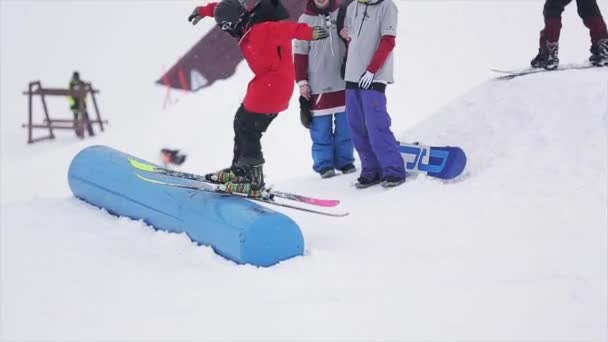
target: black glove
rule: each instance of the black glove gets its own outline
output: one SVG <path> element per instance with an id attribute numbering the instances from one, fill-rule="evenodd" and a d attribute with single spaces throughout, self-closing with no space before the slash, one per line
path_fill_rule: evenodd
<path id="1" fill-rule="evenodd" d="M 323 28 L 319 26 L 314 26 L 313 29 L 312 40 L 318 40 L 327 38 L 329 36 L 329 32 Z"/>
<path id="2" fill-rule="evenodd" d="M 192 12 L 188 18 L 188 21 L 192 23 L 192 25 L 195 25 L 203 18 L 198 12 L 199 7 L 196 7 Z"/>
<path id="3" fill-rule="evenodd" d="M 302 96 L 299 97 L 300 109 L 300 114 L 301 122 L 304 127 L 308 129 L 310 129 L 312 122 L 313 114 L 312 116 L 311 107 L 311 101 Z"/>

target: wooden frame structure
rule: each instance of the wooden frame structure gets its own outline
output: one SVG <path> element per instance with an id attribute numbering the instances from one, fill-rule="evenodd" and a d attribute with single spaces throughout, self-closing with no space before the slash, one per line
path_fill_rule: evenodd
<path id="1" fill-rule="evenodd" d="M 98 124 L 101 131 L 104 132 L 104 124 L 108 124 L 108 120 L 102 120 L 100 114 L 95 96 L 99 91 L 93 88 L 91 83 L 85 83 L 84 89 L 73 91 L 69 89 L 59 88 L 43 88 L 40 81 L 34 81 L 29 83 L 28 90 L 22 93 L 28 96 L 28 123 L 21 125 L 28 128 L 28 144 L 47 139 L 55 139 L 53 129 L 62 129 L 75 130 L 77 134 L 80 138 L 84 138 L 84 129 L 89 124 Z M 88 94 L 90 94 L 95 112 L 96 120 L 90 120 L 87 115 L 78 115 L 78 119 L 52 119 L 50 118 L 45 96 L 58 96 L 73 97 L 81 101 L 78 101 L 80 105 L 79 112 L 84 114 L 86 110 L 85 102 Z M 40 96 L 44 113 L 44 119 L 42 123 L 33 123 L 33 100 L 36 95 Z M 49 135 L 33 138 L 33 129 L 47 129 Z"/>

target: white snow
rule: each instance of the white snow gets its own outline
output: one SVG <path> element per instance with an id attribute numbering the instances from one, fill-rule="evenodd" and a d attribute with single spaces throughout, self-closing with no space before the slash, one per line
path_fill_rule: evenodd
<path id="1" fill-rule="evenodd" d="M 608 341 L 608 69 L 536 74 L 506 82 L 490 81 L 491 69 L 524 67 L 535 52 L 541 22 L 542 2 L 398 1 L 401 22 L 397 46 L 397 83 L 387 91 L 394 130 L 401 140 L 462 146 L 470 160 L 462 180 L 448 184 L 421 176 L 409 179 L 402 187 L 386 191 L 376 187 L 358 192 L 351 185 L 357 174 L 322 180 L 311 171 L 310 138 L 300 124 L 296 102 L 274 122 L 263 141 L 269 179 L 277 188 L 341 200 L 350 217 L 336 219 L 285 210 L 301 226 L 306 242 L 305 255 L 266 269 L 237 265 L 192 242 L 184 235 L 156 231 L 140 222 L 111 216 L 72 197 L 66 181 L 68 164 L 77 152 L 90 144 L 105 144 L 149 160 L 157 160 L 160 147 L 175 146 L 189 154 L 184 169 L 200 173 L 225 166 L 231 157 L 232 119 L 251 74 L 243 63 L 235 77 L 196 94 L 170 93 L 176 103 L 163 111 L 164 90 L 152 82 L 213 24 L 209 20 L 192 29 L 185 19 L 196 2 L 130 1 L 0 1 L 0 128 L 1 134 L 0 235 L 0 341 L 187 341 L 216 340 L 281 341 L 527 341 Z M 72 132 L 58 132 L 57 139 L 28 146 L 21 123 L 26 121 L 26 98 L 21 94 L 29 81 L 40 80 L 47 86 L 65 86 L 74 68 L 101 90 L 98 100 L 110 127 L 92 139 L 78 140 Z M 588 38 L 572 4 L 565 12 L 560 54 L 564 63 L 576 63 L 588 58 Z M 55 116 L 69 116 L 65 99 L 52 99 L 48 105 Z M 599 1 L 606 16 L 608 3 Z"/>

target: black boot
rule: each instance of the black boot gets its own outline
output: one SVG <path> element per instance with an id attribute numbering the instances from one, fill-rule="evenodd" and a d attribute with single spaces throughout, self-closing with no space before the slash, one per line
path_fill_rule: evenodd
<path id="1" fill-rule="evenodd" d="M 608 39 L 601 39 L 592 45 L 590 51 L 592 55 L 589 59 L 592 65 L 599 66 L 608 66 Z"/>
<path id="2" fill-rule="evenodd" d="M 244 167 L 246 173 L 253 190 L 261 190 L 265 187 L 263 172 L 263 164 L 259 164 L 261 165 L 249 166 Z"/>
<path id="3" fill-rule="evenodd" d="M 204 176 L 207 181 L 218 184 L 235 183 L 248 183 L 250 182 L 246 168 L 242 167 L 231 166 L 231 167 L 220 170 L 215 172 L 209 173 Z"/>
<path id="4" fill-rule="evenodd" d="M 238 193 L 250 197 L 265 197 L 269 194 L 265 190 L 265 186 L 263 174 L 263 167 L 261 164 L 254 166 L 247 166 L 239 167 L 238 171 L 243 172 L 238 177 L 224 184 L 227 192 Z"/>
<path id="5" fill-rule="evenodd" d="M 531 62 L 531 66 L 534 68 L 543 68 L 549 70 L 554 70 L 558 67 L 559 63 L 558 53 L 559 47 L 558 42 L 548 42 L 544 39 L 542 37 L 540 41 L 539 51 L 537 55 Z"/>

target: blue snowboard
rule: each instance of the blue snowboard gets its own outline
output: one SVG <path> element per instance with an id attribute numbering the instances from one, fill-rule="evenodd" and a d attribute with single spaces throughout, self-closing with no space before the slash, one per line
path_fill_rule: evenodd
<path id="1" fill-rule="evenodd" d="M 415 144 L 400 143 L 400 151 L 403 157 L 406 167 L 406 172 L 411 173 L 417 173 L 421 172 L 433 177 L 447 180 L 452 179 L 460 175 L 463 171 L 467 162 L 467 156 L 461 148 L 452 146 L 445 146 L 441 147 L 435 146 L 427 146 Z"/>

